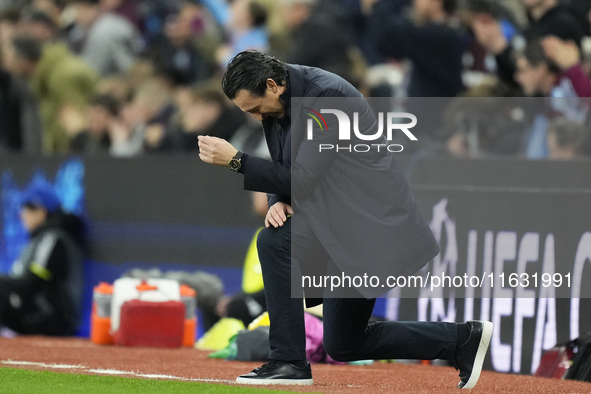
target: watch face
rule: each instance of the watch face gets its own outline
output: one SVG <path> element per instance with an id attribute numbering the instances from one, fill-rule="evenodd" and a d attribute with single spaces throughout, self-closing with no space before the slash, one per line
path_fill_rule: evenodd
<path id="1" fill-rule="evenodd" d="M 230 170 L 235 171 L 233 172 L 238 172 L 241 166 L 240 160 L 234 158 L 230 160 L 229 165 Z"/>

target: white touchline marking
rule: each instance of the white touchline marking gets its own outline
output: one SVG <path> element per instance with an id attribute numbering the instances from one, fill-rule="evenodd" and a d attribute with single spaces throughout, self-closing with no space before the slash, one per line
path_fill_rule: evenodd
<path id="1" fill-rule="evenodd" d="M 132 372 L 122 371 L 111 369 L 89 369 L 88 372 L 101 374 L 114 375 L 133 375 L 136 373 Z"/>
<path id="2" fill-rule="evenodd" d="M 237 382 L 234 380 L 225 380 L 221 379 L 205 378 L 190 378 L 189 381 L 205 383 L 230 383 L 234 384 Z"/>
<path id="3" fill-rule="evenodd" d="M 55 364 L 49 364 L 38 362 L 16 361 L 8 360 L 4 360 L 0 363 L 7 365 L 33 366 L 44 367 L 42 368 L 61 369 L 87 369 L 87 367 L 80 365 Z"/>
<path id="4" fill-rule="evenodd" d="M 51 369 L 77 369 L 91 373 L 107 375 L 126 375 L 149 379 L 165 379 L 191 382 L 212 383 L 235 383 L 235 380 L 230 380 L 207 378 L 189 378 L 171 375 L 157 374 L 147 374 L 131 371 L 125 371 L 113 369 L 91 369 L 88 367 L 81 365 L 53 364 L 48 364 L 40 362 L 17 361 L 9 360 L 0 360 L 1 363 L 5 365 L 26 366 L 33 366 Z"/>
<path id="5" fill-rule="evenodd" d="M 235 380 L 228 380 L 208 378 L 189 378 L 171 375 L 159 374 L 148 374 L 140 373 L 132 371 L 123 371 L 111 369 L 91 369 L 87 372 L 102 374 L 113 375 L 127 375 L 144 378 L 151 379 L 164 379 L 184 381 L 192 382 L 213 383 L 235 383 Z"/>
<path id="6" fill-rule="evenodd" d="M 189 378 L 180 377 L 176 376 L 159 374 L 134 374 L 134 376 L 136 376 L 151 379 L 164 379 L 183 380 L 189 380 Z"/>

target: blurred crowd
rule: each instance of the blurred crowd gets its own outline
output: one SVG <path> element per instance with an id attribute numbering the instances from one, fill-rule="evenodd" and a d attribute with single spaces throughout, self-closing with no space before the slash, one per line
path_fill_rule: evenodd
<path id="1" fill-rule="evenodd" d="M 264 157 L 266 150 L 259 124 L 230 103 L 221 91 L 220 80 L 228 61 L 242 50 L 257 49 L 287 62 L 319 67 L 343 76 L 368 97 L 391 98 L 392 108 L 402 107 L 414 113 L 428 112 L 424 123 L 433 128 L 410 150 L 461 157 L 504 156 L 533 158 L 570 159 L 591 154 L 588 112 L 591 89 L 591 0 L 0 0 L 0 153 L 103 155 L 117 157 L 198 152 L 197 135 L 205 134 L 227 139 L 237 148 Z"/>

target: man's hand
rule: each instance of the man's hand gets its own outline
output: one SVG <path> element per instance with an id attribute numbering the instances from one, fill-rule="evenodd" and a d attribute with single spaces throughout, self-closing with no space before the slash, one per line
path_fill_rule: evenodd
<path id="1" fill-rule="evenodd" d="M 271 206 L 268 211 L 265 220 L 265 225 L 268 229 L 271 225 L 276 228 L 282 226 L 287 220 L 287 215 L 293 215 L 293 211 L 291 206 L 282 202 L 278 202 Z"/>
<path id="2" fill-rule="evenodd" d="M 237 154 L 238 150 L 233 147 L 230 143 L 225 140 L 216 137 L 206 136 L 198 136 L 200 153 L 199 156 L 203 162 L 220 166 L 228 166 L 231 159 Z"/>
<path id="3" fill-rule="evenodd" d="M 502 28 L 500 23 L 489 15 L 485 14 L 476 14 L 472 21 L 472 29 L 477 40 L 483 47 L 493 54 L 497 55 L 504 51 L 507 47 L 508 43 L 502 31 Z"/>
<path id="4" fill-rule="evenodd" d="M 547 57 L 563 70 L 566 70 L 578 64 L 580 60 L 580 53 L 578 47 L 574 41 L 566 41 L 554 36 L 549 36 L 545 38 L 541 42 Z"/>

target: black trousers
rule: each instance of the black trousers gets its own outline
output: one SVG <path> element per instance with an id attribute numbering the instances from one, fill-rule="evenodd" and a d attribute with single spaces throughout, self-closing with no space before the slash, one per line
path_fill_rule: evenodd
<path id="1" fill-rule="evenodd" d="M 424 360 L 439 359 L 452 360 L 457 344 L 457 324 L 438 322 L 383 322 L 369 323 L 376 299 L 360 298 L 324 299 L 323 315 L 324 335 L 324 346 L 328 355 L 338 361 L 349 361 L 371 359 L 420 359 Z M 290 361 L 304 360 L 306 356 L 305 349 L 305 336 L 303 299 L 291 297 L 291 252 L 292 242 L 298 243 L 297 251 L 304 251 L 301 256 L 294 256 L 294 263 L 306 260 L 306 253 L 317 253 L 324 250 L 310 229 L 298 221 L 297 230 L 292 235 L 292 220 L 302 220 L 292 216 L 281 228 L 265 228 L 259 234 L 257 244 L 265 287 L 266 300 L 271 324 L 270 329 L 270 359 Z"/>
<path id="2" fill-rule="evenodd" d="M 4 326 L 20 334 L 31 335 L 66 336 L 72 336 L 76 332 L 65 323 L 65 319 L 54 314 L 45 314 L 35 308 L 30 300 L 20 296 L 16 302 L 15 297 L 16 294 L 21 294 L 21 290 L 19 285 L 19 281 L 4 276 L 0 276 L 0 327 Z M 18 307 L 13 304 L 17 302 Z"/>

